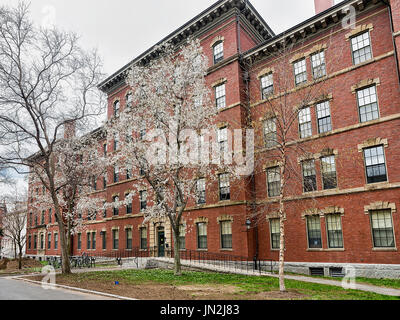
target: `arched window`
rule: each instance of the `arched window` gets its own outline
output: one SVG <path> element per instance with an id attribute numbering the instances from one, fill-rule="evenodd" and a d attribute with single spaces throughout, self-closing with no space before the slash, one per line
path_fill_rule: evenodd
<path id="1" fill-rule="evenodd" d="M 218 41 L 213 47 L 214 64 L 216 64 L 224 59 L 224 52 L 223 43 L 222 41 Z"/>

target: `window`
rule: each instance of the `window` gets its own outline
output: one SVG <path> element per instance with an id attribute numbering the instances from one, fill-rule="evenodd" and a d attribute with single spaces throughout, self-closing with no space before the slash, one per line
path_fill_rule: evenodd
<path id="1" fill-rule="evenodd" d="M 118 116 L 120 108 L 120 101 L 115 101 L 113 107 L 113 112 L 114 116 Z"/>
<path id="2" fill-rule="evenodd" d="M 223 43 L 224 42 L 220 41 L 213 46 L 213 50 L 214 64 L 216 64 L 224 59 L 224 50 Z"/>
<path id="3" fill-rule="evenodd" d="M 323 133 L 332 131 L 330 105 L 329 101 L 325 101 L 316 105 L 316 109 L 318 122 L 318 131 L 321 135 Z"/>
<path id="4" fill-rule="evenodd" d="M 102 249 L 105 250 L 106 250 L 106 238 L 107 240 L 106 235 L 106 231 L 102 231 L 101 233 L 102 241 Z"/>
<path id="5" fill-rule="evenodd" d="M 35 226 L 38 226 L 38 218 L 36 213 L 35 216 Z"/>
<path id="6" fill-rule="evenodd" d="M 356 65 L 366 61 L 372 59 L 372 54 L 369 31 L 359 35 L 352 38 L 351 39 L 353 62 Z"/>
<path id="7" fill-rule="evenodd" d="M 221 248 L 224 249 L 232 249 L 232 222 L 230 221 L 222 221 L 220 225 L 221 227 Z"/>
<path id="8" fill-rule="evenodd" d="M 304 192 L 312 192 L 317 190 L 316 179 L 315 161 L 313 160 L 307 160 L 309 161 L 305 161 L 302 163 L 303 171 L 303 186 Z"/>
<path id="9" fill-rule="evenodd" d="M 179 248 L 182 250 L 186 249 L 186 240 L 185 242 L 186 230 L 185 225 L 180 225 L 179 228 Z"/>
<path id="10" fill-rule="evenodd" d="M 218 110 L 223 109 L 226 107 L 226 95 L 225 84 L 223 84 L 216 87 L 215 87 L 216 105 Z"/>
<path id="11" fill-rule="evenodd" d="M 338 214 L 330 214 L 326 216 L 326 225 L 327 229 L 328 245 L 329 248 L 343 248 L 343 238 L 341 220 L 341 216 Z"/>
<path id="12" fill-rule="evenodd" d="M 273 119 L 268 119 L 264 121 L 264 139 L 265 147 L 269 148 L 273 147 L 278 144 L 277 143 L 277 133 L 276 118 L 271 118 Z"/>
<path id="13" fill-rule="evenodd" d="M 40 249 L 43 250 L 44 248 L 44 234 L 41 234 L 40 237 Z"/>
<path id="14" fill-rule="evenodd" d="M 308 240 L 309 248 L 322 248 L 321 230 L 320 221 L 320 217 L 318 216 L 309 216 L 308 215 L 307 220 Z"/>
<path id="15" fill-rule="evenodd" d="M 53 223 L 52 222 L 52 210 L 50 207 L 49 211 L 48 215 L 49 213 L 49 224 Z"/>
<path id="16" fill-rule="evenodd" d="M 261 80 L 261 86 L 262 100 L 264 100 L 266 99 L 273 94 L 274 90 L 273 78 L 273 74 L 272 73 L 261 77 L 260 82 Z"/>
<path id="17" fill-rule="evenodd" d="M 306 59 L 302 59 L 294 63 L 295 82 L 296 86 L 297 86 L 305 82 L 307 82 L 307 74 L 306 63 Z"/>
<path id="18" fill-rule="evenodd" d="M 359 111 L 360 121 L 361 123 L 374 120 L 379 119 L 379 111 L 377 99 L 376 86 L 372 86 L 367 88 L 361 89 L 357 91 L 357 96 Z"/>
<path id="19" fill-rule="evenodd" d="M 280 249 L 280 219 L 270 219 L 270 224 L 271 242 L 271 248 L 275 250 L 278 249 Z"/>
<path id="20" fill-rule="evenodd" d="M 207 224 L 205 223 L 198 223 L 197 225 L 198 245 L 198 249 L 207 249 Z"/>
<path id="21" fill-rule="evenodd" d="M 34 235 L 34 249 L 37 249 L 37 235 Z"/>
<path id="22" fill-rule="evenodd" d="M 48 233 L 47 240 L 48 240 L 48 244 L 47 248 L 50 249 L 51 249 L 51 233 Z"/>
<path id="23" fill-rule="evenodd" d="M 92 234 L 92 249 L 95 250 L 96 248 L 96 234 L 94 231 Z"/>
<path id="24" fill-rule="evenodd" d="M 89 233 L 87 233 L 87 248 L 88 250 L 91 249 L 91 234 Z"/>
<path id="25" fill-rule="evenodd" d="M 367 184 L 374 183 L 383 182 L 387 181 L 387 176 L 384 151 L 384 146 L 375 147 L 364 149 L 364 155 L 366 168 Z"/>
<path id="26" fill-rule="evenodd" d="M 107 185 L 107 176 L 105 173 L 103 176 L 103 189 L 106 189 Z"/>
<path id="27" fill-rule="evenodd" d="M 196 197 L 197 195 L 196 203 L 200 205 L 206 203 L 206 180 L 203 178 L 197 180 L 196 189 Z"/>
<path id="28" fill-rule="evenodd" d="M 107 144 L 104 144 L 103 153 L 104 151 L 104 157 L 108 156 L 107 155 Z"/>
<path id="29" fill-rule="evenodd" d="M 119 144 L 119 137 L 116 133 L 114 136 L 114 151 L 118 150 Z"/>
<path id="30" fill-rule="evenodd" d="M 116 165 L 116 167 L 114 167 L 113 178 L 113 182 L 115 183 L 119 182 L 119 169 Z"/>
<path id="31" fill-rule="evenodd" d="M 146 136 L 147 130 L 146 124 L 142 124 L 139 134 L 140 136 L 140 140 L 144 140 L 145 136 Z"/>
<path id="32" fill-rule="evenodd" d="M 140 191 L 139 197 L 140 203 L 140 211 L 143 211 L 147 209 L 147 191 Z"/>
<path id="33" fill-rule="evenodd" d="M 114 250 L 117 250 L 119 247 L 119 231 L 117 230 L 112 230 L 113 247 Z"/>
<path id="34" fill-rule="evenodd" d="M 221 158 L 222 156 L 223 158 L 228 151 L 228 130 L 226 127 L 224 128 L 219 129 L 217 133 L 218 135 L 217 137 L 219 146 L 220 154 Z"/>
<path id="35" fill-rule="evenodd" d="M 41 214 L 41 225 L 44 225 L 45 223 L 45 211 L 43 210 Z"/>
<path id="36" fill-rule="evenodd" d="M 280 168 L 278 167 L 275 167 L 267 169 L 267 179 L 268 193 L 268 197 L 277 197 L 280 195 L 281 181 L 280 172 Z"/>
<path id="37" fill-rule="evenodd" d="M 299 111 L 299 124 L 300 138 L 306 138 L 312 136 L 312 130 L 311 115 L 311 111 L 310 106 Z"/>
<path id="38" fill-rule="evenodd" d="M 128 180 L 132 178 L 132 165 L 128 165 L 126 169 L 126 179 Z"/>
<path id="39" fill-rule="evenodd" d="M 32 245 L 32 239 L 31 235 L 29 235 L 28 240 L 28 249 L 31 249 Z"/>
<path id="40" fill-rule="evenodd" d="M 128 214 L 132 214 L 132 201 L 130 201 L 126 206 L 126 213 Z"/>
<path id="41" fill-rule="evenodd" d="M 77 249 L 80 250 L 82 249 L 82 237 L 81 233 L 78 234 L 77 245 Z"/>
<path id="42" fill-rule="evenodd" d="M 126 96 L 126 106 L 129 110 L 132 106 L 133 99 L 133 95 L 132 93 L 128 93 Z"/>
<path id="43" fill-rule="evenodd" d="M 113 210 L 113 214 L 114 216 L 118 216 L 119 214 L 119 210 L 118 206 L 119 198 L 118 196 L 114 196 L 113 199 L 114 205 Z"/>
<path id="44" fill-rule="evenodd" d="M 106 218 L 107 217 L 107 213 L 106 202 L 104 202 L 103 205 L 103 218 Z"/>
<path id="45" fill-rule="evenodd" d="M 58 235 L 56 232 L 54 235 L 54 249 L 58 249 Z"/>
<path id="46" fill-rule="evenodd" d="M 128 228 L 130 229 L 126 229 L 126 249 L 131 250 L 132 248 L 132 229 Z"/>
<path id="47" fill-rule="evenodd" d="M 318 79 L 325 76 L 326 74 L 325 51 L 321 51 L 321 52 L 311 55 L 311 60 L 313 76 L 314 79 Z"/>
<path id="48" fill-rule="evenodd" d="M 32 218 L 33 214 L 31 212 L 29 215 L 29 226 L 32 227 L 33 219 Z"/>
<path id="49" fill-rule="evenodd" d="M 140 249 L 142 250 L 146 250 L 147 248 L 147 228 L 143 227 L 141 228 L 140 229 Z"/>
<path id="50" fill-rule="evenodd" d="M 337 178 L 336 169 L 335 156 L 328 156 L 326 157 L 322 157 L 321 160 L 321 166 L 323 185 L 323 189 L 326 190 L 331 189 L 335 189 L 337 186 Z"/>
<path id="51" fill-rule="evenodd" d="M 377 211 L 372 211 L 370 212 L 373 240 L 373 244 L 375 248 L 395 248 L 394 236 L 394 232 L 393 227 L 391 210 L 379 210 Z"/>
<path id="52" fill-rule="evenodd" d="M 220 201 L 223 201 L 230 200 L 230 181 L 229 174 L 222 174 L 220 175 L 219 176 L 219 183 L 220 197 Z"/>

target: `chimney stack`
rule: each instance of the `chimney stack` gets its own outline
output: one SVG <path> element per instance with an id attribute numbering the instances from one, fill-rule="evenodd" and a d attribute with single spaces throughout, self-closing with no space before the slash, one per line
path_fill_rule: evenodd
<path id="1" fill-rule="evenodd" d="M 316 14 L 318 14 L 334 6 L 334 0 L 314 0 L 315 4 L 315 8 Z"/>
<path id="2" fill-rule="evenodd" d="M 76 132 L 76 124 L 74 120 L 73 121 L 69 121 L 64 123 L 64 139 L 68 139 L 74 137 Z"/>

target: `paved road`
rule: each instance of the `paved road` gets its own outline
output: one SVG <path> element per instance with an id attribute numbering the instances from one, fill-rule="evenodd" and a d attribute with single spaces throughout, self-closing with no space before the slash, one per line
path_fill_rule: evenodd
<path id="1" fill-rule="evenodd" d="M 19 280 L 13 280 L 9 278 L 0 278 L 0 300 L 110 300 L 109 298 L 101 296 L 96 295 L 92 295 L 64 289 L 57 288 L 53 290 L 45 290 L 39 285 L 34 284 Z"/>

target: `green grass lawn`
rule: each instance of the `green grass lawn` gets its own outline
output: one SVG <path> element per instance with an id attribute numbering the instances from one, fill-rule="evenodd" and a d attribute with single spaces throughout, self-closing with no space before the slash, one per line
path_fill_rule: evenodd
<path id="1" fill-rule="evenodd" d="M 178 286 L 181 285 L 198 285 L 217 284 L 235 286 L 239 289 L 239 295 L 243 295 L 244 299 L 247 294 L 266 292 L 279 290 L 279 283 L 277 278 L 268 277 L 246 276 L 240 275 L 185 271 L 181 277 L 175 277 L 172 270 L 133 270 L 103 271 L 75 274 L 62 277 L 71 277 L 77 282 L 91 280 L 105 282 L 112 282 L 117 281 L 129 284 L 158 283 Z M 289 291 L 295 291 L 299 293 L 307 295 L 312 300 L 400 300 L 400 298 L 381 295 L 373 293 L 354 290 L 346 290 L 340 287 L 331 286 L 290 280 L 286 280 L 286 286 Z"/>
<path id="2" fill-rule="evenodd" d="M 383 279 L 371 278 L 357 277 L 356 282 L 373 285 L 375 286 L 382 287 L 397 289 L 400 289 L 400 279 Z M 293 275 L 307 277 L 313 278 L 317 278 L 333 280 L 339 281 L 343 280 L 341 278 L 318 276 L 311 276 L 302 274 L 292 273 L 285 273 L 288 275 Z"/>

